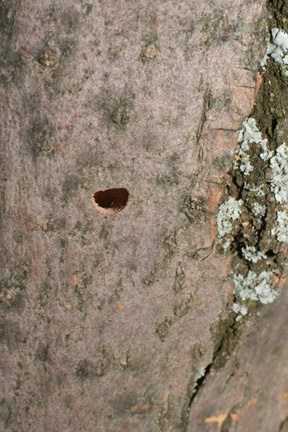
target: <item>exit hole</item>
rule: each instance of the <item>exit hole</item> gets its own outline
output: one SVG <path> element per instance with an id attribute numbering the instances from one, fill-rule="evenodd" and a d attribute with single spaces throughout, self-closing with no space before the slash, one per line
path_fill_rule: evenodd
<path id="1" fill-rule="evenodd" d="M 92 203 L 96 210 L 103 214 L 115 214 L 123 210 L 126 206 L 128 202 L 129 196 L 129 191 L 125 188 L 111 188 L 113 189 L 102 190 L 97 192 L 92 195 Z"/>

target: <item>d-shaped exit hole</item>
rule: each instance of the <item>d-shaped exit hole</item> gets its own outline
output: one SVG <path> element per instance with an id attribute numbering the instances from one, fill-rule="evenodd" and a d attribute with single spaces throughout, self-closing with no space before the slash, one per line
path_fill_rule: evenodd
<path id="1" fill-rule="evenodd" d="M 126 206 L 128 202 L 129 196 L 129 191 L 125 188 L 114 188 L 98 191 L 92 195 L 92 203 L 96 210 L 103 214 L 115 214 L 123 210 Z"/>

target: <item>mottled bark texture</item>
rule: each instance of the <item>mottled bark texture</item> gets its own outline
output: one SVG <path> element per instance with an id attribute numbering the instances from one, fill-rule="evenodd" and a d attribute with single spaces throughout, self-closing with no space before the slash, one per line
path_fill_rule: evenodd
<path id="1" fill-rule="evenodd" d="M 268 12 L 264 0 L 191 1 L 71 0 L 0 0 L 1 62 L 1 244 L 1 363 L 2 375 L 0 409 L 1 430 L 22 432 L 95 431 L 100 432 L 217 431 L 284 431 L 287 412 L 287 367 L 282 378 L 279 366 L 287 358 L 286 325 L 287 293 L 253 319 L 248 320 L 232 357 L 217 371 L 211 367 L 226 338 L 232 347 L 237 343 L 230 317 L 233 286 L 230 275 L 229 260 L 215 252 L 215 214 L 226 184 L 237 140 L 237 131 L 253 107 L 259 63 L 264 54 Z M 102 214 L 92 205 L 91 198 L 98 190 L 125 188 L 129 191 L 128 205 L 116 214 Z M 119 206 L 112 199 L 102 205 Z M 213 419 L 221 414 L 223 422 Z"/>

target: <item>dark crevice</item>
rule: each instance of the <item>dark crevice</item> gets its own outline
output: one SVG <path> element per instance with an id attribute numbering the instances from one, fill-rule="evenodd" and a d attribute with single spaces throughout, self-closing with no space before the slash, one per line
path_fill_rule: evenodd
<path id="1" fill-rule="evenodd" d="M 211 363 L 205 368 L 205 374 L 196 381 L 197 382 L 192 381 L 189 386 L 188 397 L 188 402 L 184 413 L 183 414 L 183 419 L 182 423 L 183 427 L 182 432 L 187 432 L 189 416 L 193 403 L 205 385 L 210 375 L 210 371 L 221 369 L 226 363 L 237 344 L 240 336 L 240 323 L 235 321 L 235 314 L 231 313 L 226 320 L 220 320 L 215 330 L 215 335 L 216 343 L 215 343 L 213 355 Z"/>
<path id="2" fill-rule="evenodd" d="M 278 124 L 278 118 L 273 118 L 271 122 L 271 126 L 272 136 L 274 135 L 276 128 Z"/>
<path id="3" fill-rule="evenodd" d="M 284 421 L 282 421 L 279 427 L 279 432 L 283 432 L 287 431 L 288 425 L 288 417 L 286 417 Z"/>

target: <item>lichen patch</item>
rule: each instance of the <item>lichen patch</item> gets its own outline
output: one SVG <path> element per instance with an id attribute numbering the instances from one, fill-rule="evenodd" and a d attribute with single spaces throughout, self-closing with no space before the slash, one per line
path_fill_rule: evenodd
<path id="1" fill-rule="evenodd" d="M 286 263 L 281 252 L 284 243 L 288 243 L 288 148 L 285 143 L 277 141 L 261 132 L 254 117 L 250 117 L 244 120 L 242 129 L 238 132 L 238 143 L 235 153 L 235 158 L 230 173 L 232 180 L 228 186 L 225 200 L 219 207 L 217 217 L 218 243 L 218 252 L 232 255 L 232 274 L 234 285 L 234 303 L 232 309 L 239 317 L 246 315 L 248 310 L 246 303 L 250 301 L 267 304 L 273 301 L 279 293 L 274 286 L 275 276 L 279 277 L 285 269 Z"/>

